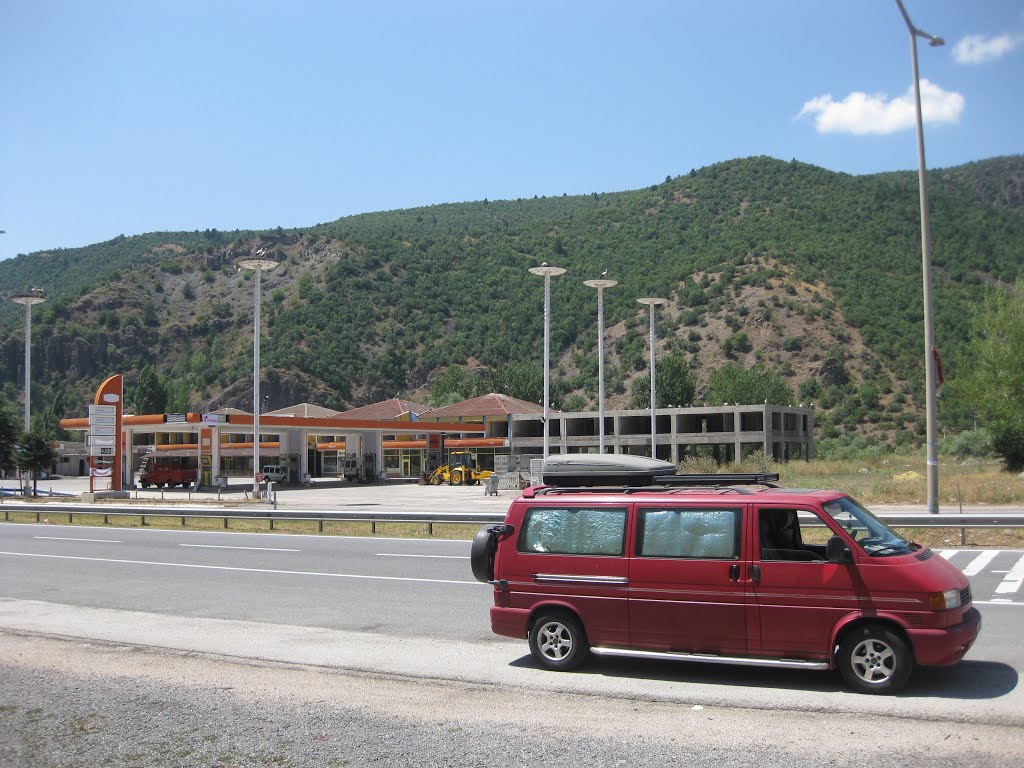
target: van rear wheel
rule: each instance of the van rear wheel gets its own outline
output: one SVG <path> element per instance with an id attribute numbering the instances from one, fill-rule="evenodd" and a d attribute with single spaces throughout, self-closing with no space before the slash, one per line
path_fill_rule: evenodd
<path id="1" fill-rule="evenodd" d="M 913 668 L 913 656 L 907 644 L 899 634 L 883 625 L 869 624 L 855 628 L 846 634 L 839 647 L 838 665 L 845 681 L 852 689 L 865 693 L 893 693 L 903 688 L 910 676 Z"/>
<path id="2" fill-rule="evenodd" d="M 539 615 L 530 630 L 529 643 L 532 654 L 542 666 L 550 670 L 567 671 L 577 668 L 585 661 L 589 653 L 589 646 L 583 626 L 576 617 L 564 612 L 553 612 Z"/>

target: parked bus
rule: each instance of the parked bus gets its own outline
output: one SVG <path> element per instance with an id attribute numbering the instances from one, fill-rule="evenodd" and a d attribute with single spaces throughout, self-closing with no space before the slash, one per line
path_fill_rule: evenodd
<path id="1" fill-rule="evenodd" d="M 173 487 L 178 485 L 185 487 L 193 484 L 197 477 L 197 458 L 193 456 L 164 456 L 146 455 L 142 460 L 140 467 L 140 484 L 142 488 L 155 487 Z"/>

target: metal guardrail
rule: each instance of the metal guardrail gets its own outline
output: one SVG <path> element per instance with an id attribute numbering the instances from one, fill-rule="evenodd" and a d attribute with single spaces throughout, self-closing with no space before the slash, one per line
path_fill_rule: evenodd
<path id="1" fill-rule="evenodd" d="M 222 519 L 226 530 L 230 520 L 266 520 L 273 531 L 275 522 L 288 521 L 318 522 L 318 531 L 323 532 L 325 522 L 369 523 L 374 533 L 378 523 L 424 523 L 432 534 L 433 524 L 455 524 L 474 525 L 495 524 L 504 521 L 505 513 L 379 511 L 375 512 L 336 510 L 311 511 L 303 510 L 283 510 L 264 504 L 254 503 L 251 508 L 216 508 L 192 506 L 149 505 L 83 504 L 11 502 L 1 505 L 4 521 L 9 521 L 11 513 L 34 513 L 37 522 L 50 513 L 67 514 L 69 524 L 77 516 L 102 517 L 105 526 L 111 517 L 125 517 L 140 518 L 141 525 L 146 525 L 146 518 L 176 518 L 184 526 L 189 519 Z"/>
<path id="2" fill-rule="evenodd" d="M 9 521 L 11 512 L 35 513 L 37 522 L 47 513 L 67 514 L 70 523 L 75 515 L 102 516 L 106 525 L 111 517 L 139 517 L 143 526 L 147 518 L 179 518 L 184 526 L 187 519 L 223 519 L 225 529 L 229 528 L 229 519 L 268 520 L 272 531 L 276 521 L 317 521 L 321 533 L 325 522 L 346 522 L 369 523 L 374 531 L 377 523 L 425 523 L 431 531 L 434 524 L 480 525 L 502 523 L 505 512 L 467 512 L 361 511 L 331 510 L 318 511 L 277 509 L 266 504 L 257 504 L 244 508 L 174 505 L 110 504 L 8 502 L 0 506 L 4 512 L 4 520 Z M 889 526 L 895 528 L 932 528 L 951 529 L 984 528 L 1024 528 L 1024 512 L 1010 512 L 955 514 L 898 513 L 877 515 Z"/>

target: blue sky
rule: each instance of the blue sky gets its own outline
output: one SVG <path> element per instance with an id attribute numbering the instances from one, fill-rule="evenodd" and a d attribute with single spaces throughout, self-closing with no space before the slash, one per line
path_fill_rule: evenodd
<path id="1" fill-rule="evenodd" d="M 916 169 L 909 36 L 894 0 L 620 0 L 434 0 L 430 1 L 270 0 L 7 0 L 0 5 L 0 230 L 0 258 L 153 231 L 308 226 L 350 214 L 448 202 L 614 191 L 643 187 L 715 162 L 762 153 L 855 174 Z M 944 47 L 919 46 L 929 168 L 1024 152 L 1024 4 L 1013 0 L 904 0 L 914 24 L 947 40 Z"/>

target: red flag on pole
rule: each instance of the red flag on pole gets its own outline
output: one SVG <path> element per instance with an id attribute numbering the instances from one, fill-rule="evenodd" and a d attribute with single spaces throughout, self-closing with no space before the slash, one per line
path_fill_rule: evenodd
<path id="1" fill-rule="evenodd" d="M 942 361 L 937 347 L 933 346 L 932 351 L 935 362 L 936 370 L 936 388 L 937 394 L 941 394 L 941 389 L 944 382 Z"/>

